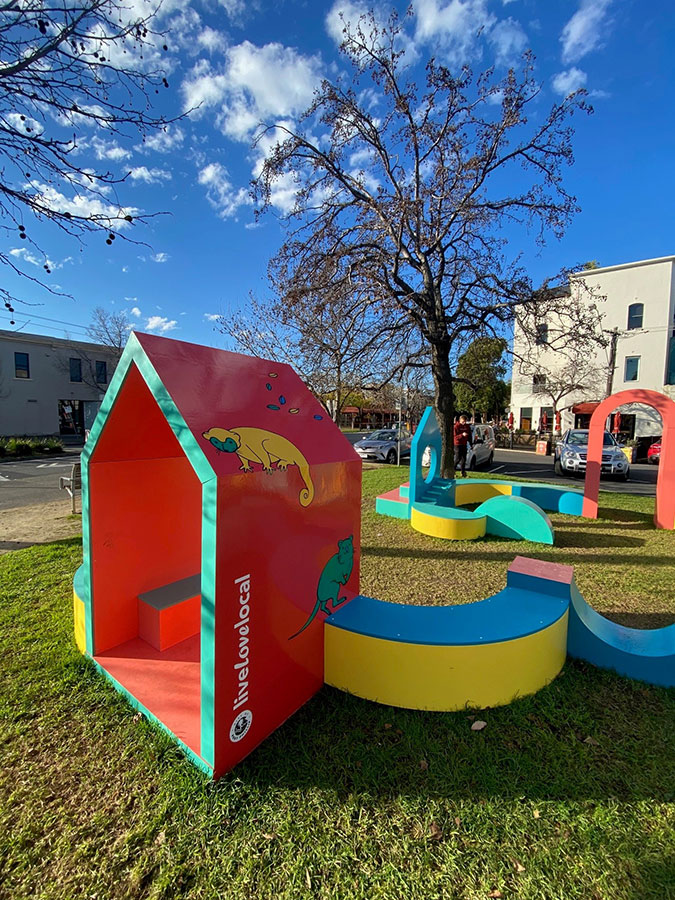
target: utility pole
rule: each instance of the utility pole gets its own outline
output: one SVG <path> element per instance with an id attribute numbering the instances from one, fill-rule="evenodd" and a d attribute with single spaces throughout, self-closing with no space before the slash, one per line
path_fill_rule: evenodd
<path id="1" fill-rule="evenodd" d="M 620 332 L 616 327 L 610 333 L 610 347 L 609 364 L 605 396 L 607 397 L 611 396 L 613 389 L 614 374 L 616 366 L 617 345 Z"/>

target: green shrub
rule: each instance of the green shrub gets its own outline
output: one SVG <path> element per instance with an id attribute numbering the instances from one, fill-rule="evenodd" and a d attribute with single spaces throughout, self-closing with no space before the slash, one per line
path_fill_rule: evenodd
<path id="1" fill-rule="evenodd" d="M 62 442 L 59 438 L 53 437 L 49 437 L 44 439 L 45 448 L 44 448 L 46 452 L 55 453 L 61 453 L 65 450 Z"/>
<path id="2" fill-rule="evenodd" d="M 19 436 L 0 438 L 0 457 L 7 456 L 29 456 L 35 453 L 61 453 L 65 450 L 60 438 L 52 436 L 37 437 Z"/>
<path id="3" fill-rule="evenodd" d="M 17 456 L 32 455 L 33 449 L 29 438 L 25 437 L 11 437 L 6 440 L 6 452 L 8 456 Z"/>

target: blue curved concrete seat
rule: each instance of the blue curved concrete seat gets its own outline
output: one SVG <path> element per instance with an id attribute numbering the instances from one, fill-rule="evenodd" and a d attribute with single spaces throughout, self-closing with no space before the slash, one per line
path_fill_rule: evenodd
<path id="1" fill-rule="evenodd" d="M 577 657 L 603 668 L 608 668 L 628 677 L 670 687 L 675 686 L 675 624 L 657 629 L 634 629 L 612 622 L 590 607 L 573 583 L 568 631 L 568 652 L 570 656 Z"/>
<path id="2" fill-rule="evenodd" d="M 327 622 L 330 626 L 340 628 L 383 640 L 432 645 L 474 645 L 514 640 L 541 631 L 559 620 L 569 606 L 569 589 L 557 592 L 548 583 L 543 590 L 537 579 L 532 579 L 529 585 L 514 573 L 507 574 L 507 587 L 493 596 L 474 603 L 445 606 L 417 606 L 392 603 L 360 595 L 332 614 Z"/>
<path id="3" fill-rule="evenodd" d="M 555 511 L 572 515 L 581 516 L 583 503 L 583 491 L 574 491 L 553 485 L 547 485 L 511 482 L 512 490 L 511 496 L 518 496 L 529 500 L 542 509 L 550 511 Z"/>

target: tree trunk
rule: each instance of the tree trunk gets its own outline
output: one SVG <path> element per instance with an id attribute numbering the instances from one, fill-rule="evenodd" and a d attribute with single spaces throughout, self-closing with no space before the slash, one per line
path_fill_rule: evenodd
<path id="1" fill-rule="evenodd" d="M 431 352 L 431 366 L 435 389 L 434 405 L 441 438 L 441 457 L 439 466 L 441 477 L 450 479 L 454 477 L 454 406 L 453 381 L 449 361 L 449 347 L 446 342 L 432 343 Z"/>

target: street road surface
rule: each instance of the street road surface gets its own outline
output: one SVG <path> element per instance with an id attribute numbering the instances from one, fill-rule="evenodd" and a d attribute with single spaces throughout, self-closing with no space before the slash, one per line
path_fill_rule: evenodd
<path id="1" fill-rule="evenodd" d="M 0 460 L 0 510 L 32 505 L 63 499 L 69 500 L 68 492 L 59 490 L 59 476 L 69 476 L 73 464 L 79 460 L 79 451 L 54 457 L 29 459 L 16 461 L 8 460 Z"/>
<path id="2" fill-rule="evenodd" d="M 535 481 L 540 481 L 580 488 L 583 486 L 583 479 L 554 475 L 553 456 L 540 456 L 531 451 L 496 449 L 494 457 L 494 464 L 489 468 L 480 468 L 479 472 L 496 474 L 506 477 L 512 476 Z M 654 496 L 658 471 L 658 466 L 644 464 L 631 464 L 631 477 L 628 483 L 606 478 L 601 478 L 601 490 L 620 492 L 646 496 Z M 364 437 L 368 437 L 369 431 L 360 433 L 349 433 L 345 435 L 352 444 Z"/>
<path id="3" fill-rule="evenodd" d="M 68 499 L 66 492 L 58 489 L 59 476 L 68 476 L 74 462 L 79 460 L 79 450 L 56 457 L 28 459 L 16 461 L 0 460 L 0 510 L 32 505 L 60 499 Z M 579 487 L 583 485 L 582 479 L 555 476 L 552 457 L 538 456 L 530 451 L 514 451 L 497 449 L 493 466 L 479 471 L 497 474 L 505 477 L 514 476 L 525 479 Z M 632 464 L 631 469 L 631 481 L 625 483 L 603 478 L 600 489 L 654 497 L 658 467 L 645 464 Z M 350 433 L 345 436 L 353 443 L 369 433 Z"/>

